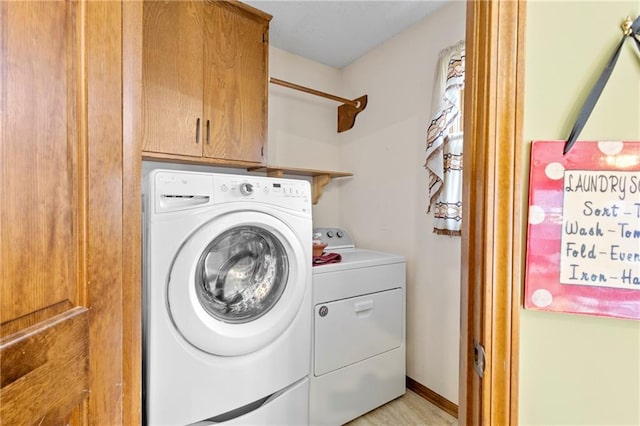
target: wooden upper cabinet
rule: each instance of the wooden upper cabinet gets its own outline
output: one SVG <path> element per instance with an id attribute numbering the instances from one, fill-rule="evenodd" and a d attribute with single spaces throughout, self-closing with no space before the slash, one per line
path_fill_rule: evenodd
<path id="1" fill-rule="evenodd" d="M 262 150 L 266 137 L 267 65 L 266 61 L 267 47 L 267 30 L 264 20 L 237 8 L 231 3 L 218 2 L 208 7 L 208 15 L 205 38 L 205 79 L 204 107 L 205 115 L 210 122 L 210 139 L 204 146 L 205 157 L 262 162 Z"/>
<path id="2" fill-rule="evenodd" d="M 200 130 L 203 115 L 202 102 L 204 65 L 203 60 L 202 4 L 198 2 L 168 1 L 145 1 L 143 5 L 144 24 L 143 37 L 143 150 L 153 152 L 198 156 L 202 155 L 201 135 Z"/>
<path id="3" fill-rule="evenodd" d="M 188 156 L 227 162 L 265 163 L 264 150 L 266 144 L 268 75 L 268 28 L 270 16 L 241 3 L 233 1 L 149 1 L 144 3 L 143 74 L 143 107 L 144 123 L 143 150 L 148 157 L 168 155 L 178 159 Z"/>

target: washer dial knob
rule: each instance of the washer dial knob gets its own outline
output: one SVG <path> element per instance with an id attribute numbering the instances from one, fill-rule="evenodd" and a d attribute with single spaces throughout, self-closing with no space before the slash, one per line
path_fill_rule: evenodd
<path id="1" fill-rule="evenodd" d="M 334 236 L 334 231 L 327 231 L 326 235 L 328 236 L 326 237 L 333 238 Z"/>
<path id="2" fill-rule="evenodd" d="M 344 235 L 345 234 L 341 231 L 337 231 L 336 234 L 338 238 L 342 238 Z"/>
<path id="3" fill-rule="evenodd" d="M 240 186 L 240 190 L 241 194 L 246 196 L 252 194 L 253 192 L 253 184 L 249 183 L 242 183 Z"/>

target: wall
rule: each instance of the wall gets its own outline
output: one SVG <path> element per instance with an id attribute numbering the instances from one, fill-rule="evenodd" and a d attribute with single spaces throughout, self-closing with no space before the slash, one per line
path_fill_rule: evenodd
<path id="1" fill-rule="evenodd" d="M 340 168 L 354 173 L 354 179 L 341 188 L 341 223 L 354 234 L 355 241 L 363 246 L 403 254 L 407 259 L 407 375 L 453 402 L 458 403 L 458 392 L 460 301 L 460 238 L 439 236 L 432 232 L 432 215 L 425 213 L 427 205 L 427 173 L 423 166 L 425 159 L 425 136 L 430 117 L 431 93 L 439 51 L 464 38 L 466 7 L 464 2 L 453 2 L 359 59 L 343 70 L 342 95 L 353 99 L 367 93 L 369 102 L 366 110 L 359 115 L 353 129 L 340 135 Z"/>
<path id="2" fill-rule="evenodd" d="M 340 171 L 338 135 L 336 131 L 338 103 L 319 97 L 273 84 L 269 84 L 268 142 L 268 164 L 277 166 Z M 270 50 L 270 76 L 275 78 L 329 93 L 339 94 L 340 70 L 294 55 L 272 46 Z M 339 216 L 340 204 L 338 195 L 340 183 L 338 179 L 327 184 L 320 200 L 313 208 L 314 226 L 341 226 Z"/>
<path id="3" fill-rule="evenodd" d="M 354 177 L 332 180 L 313 212 L 315 225 L 340 225 L 351 231 L 358 246 L 403 254 L 407 260 L 407 375 L 456 404 L 458 400 L 460 273 L 460 239 L 432 234 L 432 215 L 426 214 L 427 174 L 423 166 L 425 158 L 425 135 L 429 119 L 434 73 L 439 51 L 464 38 L 465 18 L 465 2 L 452 2 L 341 70 L 322 65 L 272 47 L 270 51 L 270 76 L 285 80 L 351 99 L 368 94 L 368 106 L 357 118 L 354 128 L 344 133 L 336 134 L 336 103 L 271 84 L 269 96 L 269 163 L 274 164 L 352 172 Z"/>
<path id="4" fill-rule="evenodd" d="M 520 425 L 640 425 L 640 323 L 628 320 L 601 318 L 566 314 L 538 312 L 522 310 L 521 314 L 520 405 Z M 529 2 L 527 9 L 525 100 L 525 141 L 540 139 L 565 139 L 569 133 L 581 104 L 621 36 L 618 26 L 626 16 L 637 16 L 640 12 L 640 1 L 621 2 Z M 628 40 L 612 77 L 580 137 L 584 140 L 640 140 L 640 56 Z M 528 163 L 529 148 L 528 144 L 521 161 Z M 528 185 L 526 176 L 520 176 L 523 185 Z"/>

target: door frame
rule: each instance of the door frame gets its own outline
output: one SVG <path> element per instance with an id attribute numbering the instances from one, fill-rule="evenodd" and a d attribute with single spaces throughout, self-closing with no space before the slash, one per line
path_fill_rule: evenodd
<path id="1" fill-rule="evenodd" d="M 465 93 L 465 155 L 467 159 L 463 180 L 463 198 L 468 220 L 462 234 L 462 270 L 459 403 L 459 421 L 460 425 L 491 424 L 515 425 L 518 421 L 518 351 L 523 253 L 523 220 L 525 213 L 521 208 L 525 190 L 516 184 L 516 178 L 523 173 L 517 160 L 523 155 L 524 53 L 525 0 L 468 0 L 466 22 L 467 79 Z M 123 72 L 123 226 L 129 236 L 141 235 L 140 181 L 141 177 L 141 106 L 142 2 L 123 2 L 122 35 Z M 123 248 L 123 424 L 141 424 L 141 291 L 140 286 L 141 242 L 139 238 L 132 238 Z M 472 344 L 474 337 L 484 344 L 487 356 L 484 380 L 480 381 L 474 371 Z"/>
<path id="2" fill-rule="evenodd" d="M 123 246 L 122 331 L 123 355 L 122 400 L 122 425 L 142 425 L 142 275 L 141 271 L 142 259 L 142 201 L 141 197 L 142 143 L 143 128 L 142 123 L 142 43 L 143 1 L 122 1 L 122 93 L 123 125 L 122 194 L 123 198 L 122 221 L 125 234 L 130 237 Z"/>
<path id="3" fill-rule="evenodd" d="M 466 65 L 464 141 L 465 163 L 463 178 L 463 202 L 466 222 L 462 234 L 462 265 L 459 412 L 459 423 L 471 425 L 490 424 L 513 425 L 518 423 L 519 312 L 521 304 L 523 245 L 523 189 L 517 182 L 522 172 L 519 159 L 523 155 L 524 55 L 525 0 L 467 1 Z M 486 354 L 483 379 L 474 371 L 474 340 L 483 345 Z"/>

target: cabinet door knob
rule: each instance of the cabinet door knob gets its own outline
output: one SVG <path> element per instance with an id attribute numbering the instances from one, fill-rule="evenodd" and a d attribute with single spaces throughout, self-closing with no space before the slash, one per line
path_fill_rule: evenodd
<path id="1" fill-rule="evenodd" d="M 200 140 L 200 118 L 197 118 L 196 125 L 196 134 L 195 141 L 196 139 L 196 144 L 199 144 Z"/>
<path id="2" fill-rule="evenodd" d="M 206 141 L 207 145 L 210 145 L 210 120 L 207 120 L 206 127 Z"/>

